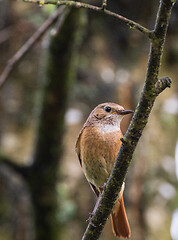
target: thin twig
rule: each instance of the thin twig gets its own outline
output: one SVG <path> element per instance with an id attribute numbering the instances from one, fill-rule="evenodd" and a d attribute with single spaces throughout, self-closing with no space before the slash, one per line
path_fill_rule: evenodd
<path id="1" fill-rule="evenodd" d="M 27 41 L 16 53 L 8 62 L 5 68 L 0 76 L 0 88 L 2 87 L 17 63 L 22 59 L 25 55 L 34 45 L 43 35 L 49 28 L 57 19 L 62 13 L 65 7 L 65 6 L 57 9 L 44 23 Z"/>
<path id="2" fill-rule="evenodd" d="M 102 6 L 102 10 L 105 10 L 107 6 L 107 0 L 103 0 Z"/>
<path id="3" fill-rule="evenodd" d="M 24 0 L 24 2 L 35 3 L 39 4 L 40 6 L 48 4 L 59 5 L 57 6 L 65 5 L 69 7 L 79 8 L 83 8 L 93 10 L 99 12 L 104 13 L 111 16 L 115 17 L 121 21 L 127 24 L 130 28 L 135 29 L 141 32 L 145 35 L 150 39 L 154 38 L 153 37 L 153 33 L 150 30 L 135 22 L 129 19 L 111 11 L 105 9 L 107 2 L 108 1 L 104 0 L 102 6 L 100 7 L 95 6 L 93 5 L 80 2 L 70 1 L 61 1 L 49 0 L 45 1 L 35 0 Z M 103 9 L 103 4 L 104 4 L 104 8 Z"/>

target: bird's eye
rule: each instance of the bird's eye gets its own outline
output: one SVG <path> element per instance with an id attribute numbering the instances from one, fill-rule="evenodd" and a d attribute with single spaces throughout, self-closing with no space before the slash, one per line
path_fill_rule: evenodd
<path id="1" fill-rule="evenodd" d="M 106 105 L 105 110 L 106 112 L 110 112 L 111 111 L 111 107 L 107 106 Z"/>

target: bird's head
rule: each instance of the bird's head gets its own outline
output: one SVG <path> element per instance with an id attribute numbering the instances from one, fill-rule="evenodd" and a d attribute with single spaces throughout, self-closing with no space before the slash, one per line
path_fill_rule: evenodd
<path id="1" fill-rule="evenodd" d="M 98 122 L 102 122 L 106 124 L 113 124 L 117 123 L 118 124 L 122 120 L 123 116 L 134 112 L 131 110 L 126 110 L 121 106 L 115 103 L 101 103 L 103 104 L 99 104 L 92 112 L 91 115 L 92 119 Z"/>

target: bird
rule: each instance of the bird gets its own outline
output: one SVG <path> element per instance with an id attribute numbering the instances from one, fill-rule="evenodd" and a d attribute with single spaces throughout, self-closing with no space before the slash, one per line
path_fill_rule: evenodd
<path id="1" fill-rule="evenodd" d="M 103 191 L 103 187 L 106 183 L 109 177 L 116 159 L 118 153 L 122 143 L 121 139 L 123 136 L 120 125 L 122 118 L 126 115 L 134 112 L 131 110 L 126 110 L 121 106 L 115 103 L 110 102 L 106 103 L 98 104 L 90 114 L 78 136 L 76 143 L 76 151 L 81 166 L 83 170 L 84 174 L 92 189 L 95 193 L 98 198 Z M 123 237 L 124 238 L 130 238 L 131 232 L 124 204 L 123 196 L 124 186 L 125 185 L 123 182 L 122 188 L 119 194 L 116 202 L 114 206 L 110 215 L 111 217 L 112 228 L 113 232 L 117 238 Z"/>

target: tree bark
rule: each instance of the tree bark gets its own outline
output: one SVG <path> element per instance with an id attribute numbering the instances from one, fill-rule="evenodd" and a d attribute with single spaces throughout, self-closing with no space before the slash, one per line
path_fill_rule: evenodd
<path id="1" fill-rule="evenodd" d="M 36 240 L 47 240 L 60 239 L 60 234 L 61 228 L 56 216 L 61 204 L 57 202 L 58 198 L 56 190 L 56 186 L 59 176 L 59 167 L 60 161 L 59 161 L 62 151 L 62 141 L 65 125 L 64 120 L 64 116 L 67 105 L 68 94 L 71 89 L 73 81 L 75 78 L 75 63 L 76 51 L 79 41 L 79 28 L 81 24 L 81 10 L 72 10 L 68 15 L 59 33 L 56 34 L 50 38 L 50 43 L 48 53 L 46 57 L 47 61 L 44 71 L 47 73 L 44 75 L 45 80 L 43 84 L 43 92 L 41 112 L 39 116 L 38 138 L 35 147 L 35 152 L 33 158 L 33 164 L 30 170 L 29 179 L 30 190 L 32 195 L 34 209 L 36 232 Z"/>

